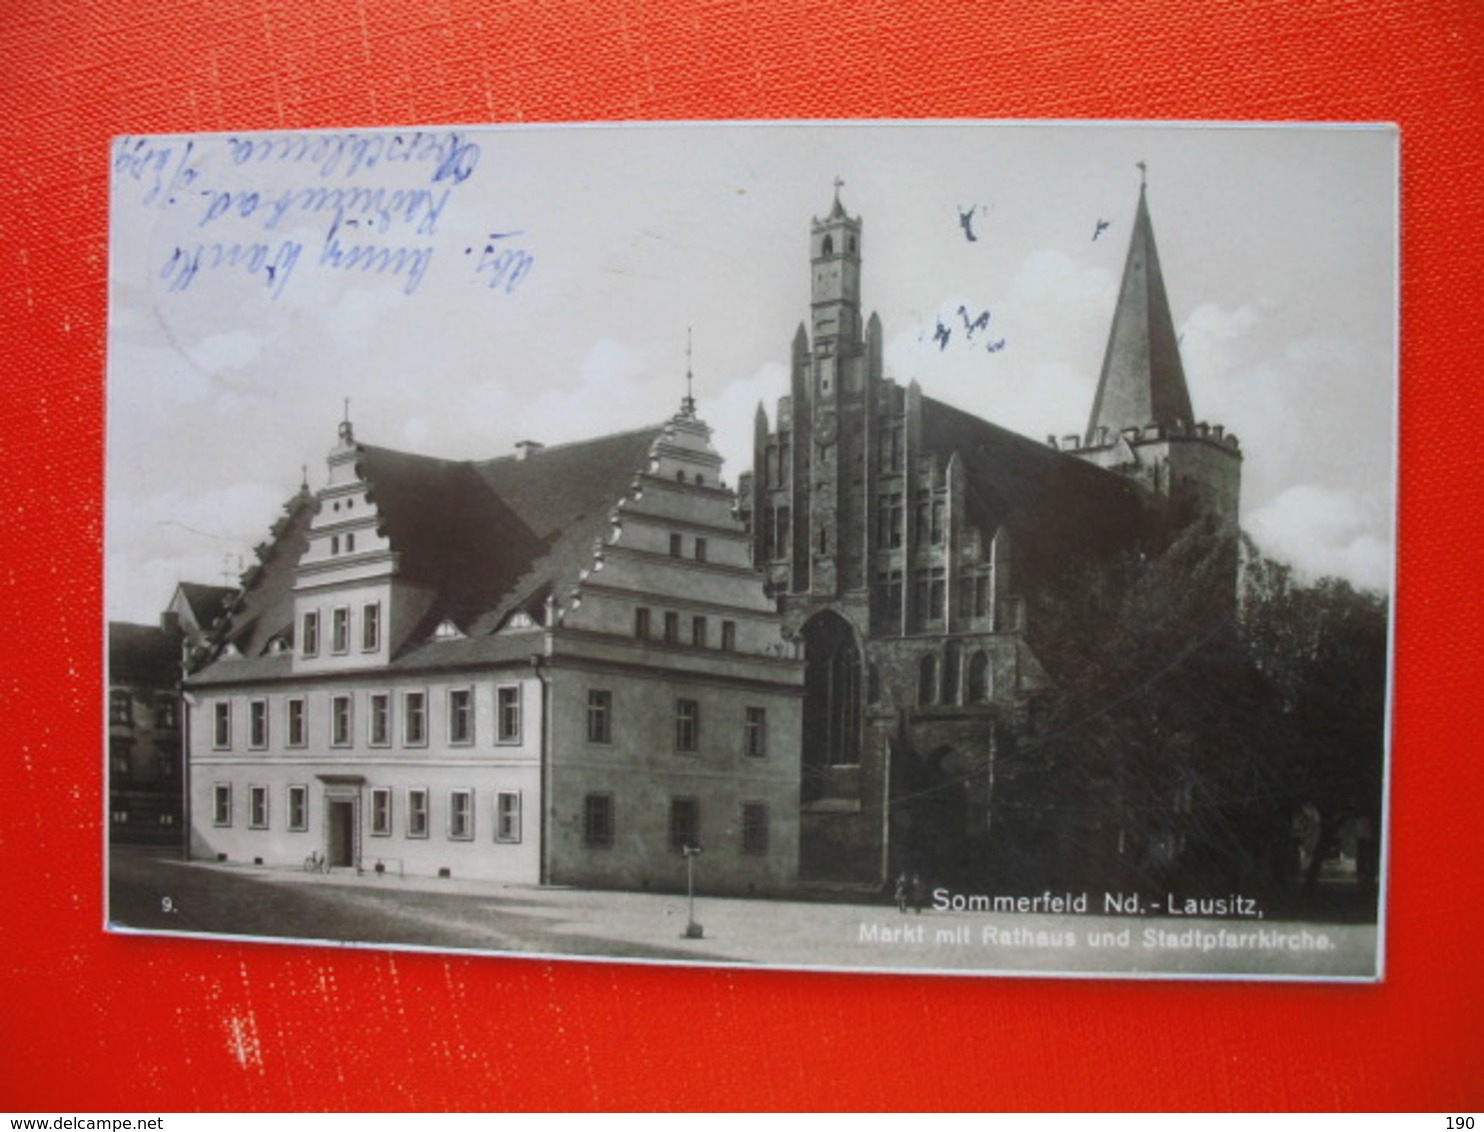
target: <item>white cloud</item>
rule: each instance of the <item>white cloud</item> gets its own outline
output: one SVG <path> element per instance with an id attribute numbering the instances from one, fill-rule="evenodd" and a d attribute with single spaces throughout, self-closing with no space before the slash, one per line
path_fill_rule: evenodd
<path id="1" fill-rule="evenodd" d="M 202 491 L 175 489 L 142 498 L 116 491 L 108 499 L 109 552 L 107 566 L 108 605 L 111 617 L 143 622 L 154 622 L 179 581 L 223 584 L 225 571 L 234 583 L 238 572 L 255 561 L 252 548 L 268 539 L 271 526 L 279 517 L 290 494 L 280 487 L 258 481 Z M 149 531 L 149 553 L 142 553 L 119 536 L 123 532 Z"/>
<path id="2" fill-rule="evenodd" d="M 723 476 L 728 484 L 735 487 L 739 475 L 753 466 L 753 430 L 757 405 L 760 401 L 767 412 L 770 429 L 777 429 L 776 400 L 788 392 L 789 369 L 781 363 L 767 363 L 748 377 L 728 383 L 716 395 L 698 398 L 698 415 L 714 428 L 713 444 L 724 458 Z"/>
<path id="3" fill-rule="evenodd" d="M 1372 496 L 1307 483 L 1285 490 L 1267 505 L 1247 516 L 1245 527 L 1264 552 L 1289 563 L 1311 578 L 1334 575 L 1366 588 L 1385 589 L 1390 585 L 1392 558 L 1389 539 L 1376 532 L 1385 530 L 1388 518 L 1380 501 Z"/>

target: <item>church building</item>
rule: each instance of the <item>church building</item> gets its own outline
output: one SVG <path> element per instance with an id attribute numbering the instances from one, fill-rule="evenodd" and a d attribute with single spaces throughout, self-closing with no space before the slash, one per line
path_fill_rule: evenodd
<path id="1" fill-rule="evenodd" d="M 756 415 L 753 472 L 740 480 L 741 510 L 751 533 L 753 555 L 779 605 L 787 635 L 802 642 L 805 676 L 800 873 L 804 880 L 875 888 L 904 873 L 967 881 L 982 876 L 996 814 L 1015 801 L 1002 767 L 1014 767 L 1016 750 L 1036 741 L 1040 700 L 1052 678 L 1038 658 L 1035 608 L 1066 581 L 1066 565 L 1114 555 L 1172 521 L 1204 515 L 1235 536 L 1241 460 L 1236 438 L 1194 419 L 1143 186 L 1094 405 L 1085 431 L 1037 443 L 924 395 L 915 381 L 903 387 L 883 373 L 881 321 L 862 306 L 863 224 L 842 206 L 837 189 L 833 206 L 810 232 L 811 311 L 793 338 L 790 394 L 780 399 L 771 421 L 761 405 Z"/>

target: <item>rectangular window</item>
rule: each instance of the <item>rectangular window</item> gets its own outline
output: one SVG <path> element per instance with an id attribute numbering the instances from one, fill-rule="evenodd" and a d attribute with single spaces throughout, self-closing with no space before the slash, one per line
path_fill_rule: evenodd
<path id="1" fill-rule="evenodd" d="M 130 755 L 132 747 L 132 740 L 115 739 L 110 742 L 111 772 L 116 778 L 124 778 L 130 775 Z"/>
<path id="2" fill-rule="evenodd" d="M 308 825 L 308 787 L 303 785 L 291 785 L 288 789 L 288 827 L 290 831 L 299 832 L 307 831 Z"/>
<path id="3" fill-rule="evenodd" d="M 287 715 L 286 744 L 290 747 L 304 747 L 307 743 L 307 702 L 303 697 L 288 699 L 286 706 Z"/>
<path id="4" fill-rule="evenodd" d="M 637 608 L 635 612 L 635 638 L 642 640 L 649 639 L 651 631 L 651 611 L 647 608 Z"/>
<path id="5" fill-rule="evenodd" d="M 253 785 L 250 789 L 250 802 L 249 827 L 255 829 L 266 829 L 269 823 L 268 804 L 268 790 L 267 786 Z"/>
<path id="6" fill-rule="evenodd" d="M 331 702 L 331 746 L 349 746 L 352 741 L 352 700 L 350 695 L 334 695 Z"/>
<path id="7" fill-rule="evenodd" d="M 350 610 L 346 607 L 338 607 L 332 610 L 332 651 L 336 654 L 343 654 L 349 651 L 350 631 Z"/>
<path id="8" fill-rule="evenodd" d="M 724 619 L 721 630 L 721 648 L 725 651 L 736 651 L 736 622 Z"/>
<path id="9" fill-rule="evenodd" d="M 521 796 L 519 792 L 497 792 L 495 814 L 495 841 L 507 843 L 518 843 L 521 839 Z"/>
<path id="10" fill-rule="evenodd" d="M 776 526 L 776 540 L 777 556 L 781 558 L 787 558 L 791 556 L 792 533 L 790 508 L 786 506 L 777 507 L 775 518 Z"/>
<path id="11" fill-rule="evenodd" d="M 607 744 L 612 742 L 612 694 L 610 690 L 589 690 L 588 697 L 587 720 L 587 737 L 589 742 Z"/>
<path id="12" fill-rule="evenodd" d="M 745 708 L 743 752 L 746 756 L 757 758 L 766 757 L 766 712 L 764 708 L 750 706 Z"/>
<path id="13" fill-rule="evenodd" d="M 699 804 L 695 798 L 671 798 L 668 833 L 670 850 L 680 852 L 687 848 L 697 848 L 700 844 L 699 817 Z"/>
<path id="14" fill-rule="evenodd" d="M 696 537 L 694 547 L 694 556 L 696 561 L 703 562 L 707 561 L 707 540 L 703 537 Z"/>
<path id="15" fill-rule="evenodd" d="M 428 805 L 428 792 L 426 788 L 410 788 L 407 792 L 408 811 L 407 816 L 407 837 L 412 838 L 427 838 L 429 824 Z"/>
<path id="16" fill-rule="evenodd" d="M 256 749 L 265 748 L 268 744 L 268 704 L 266 700 L 256 699 L 249 702 L 249 747 Z"/>
<path id="17" fill-rule="evenodd" d="M 699 648 L 705 647 L 707 643 L 707 619 L 703 616 L 694 616 L 692 620 L 692 645 Z"/>
<path id="18" fill-rule="evenodd" d="M 213 825 L 221 827 L 230 827 L 232 818 L 232 789 L 230 783 L 216 783 L 213 788 Z"/>
<path id="19" fill-rule="evenodd" d="M 677 701 L 676 720 L 676 750 L 680 752 L 694 752 L 698 751 L 699 727 L 699 703 L 693 700 L 682 699 Z"/>
<path id="20" fill-rule="evenodd" d="M 503 743 L 519 743 L 521 736 L 521 714 L 520 689 L 517 685 L 497 688 L 497 741 Z"/>
<path id="21" fill-rule="evenodd" d="M 426 716 L 426 695 L 422 692 L 407 692 L 404 697 L 404 744 L 411 746 L 421 746 L 427 743 Z"/>
<path id="22" fill-rule="evenodd" d="M 362 627 L 362 651 L 373 652 L 380 648 L 381 624 L 379 603 L 367 603 L 363 608 Z"/>
<path id="23" fill-rule="evenodd" d="M 449 715 L 449 742 L 455 744 L 470 744 L 474 738 L 474 723 L 472 701 L 472 689 L 450 689 L 448 705 Z"/>
<path id="24" fill-rule="evenodd" d="M 216 749 L 231 749 L 231 701 L 222 700 L 215 703 L 213 711 L 213 744 Z"/>
<path id="25" fill-rule="evenodd" d="M 941 545 L 944 540 L 945 529 L 944 525 L 945 509 L 943 501 L 935 499 L 932 504 L 931 513 L 931 540 L 934 545 Z"/>
<path id="26" fill-rule="evenodd" d="M 305 611 L 302 620 L 302 655 L 309 657 L 317 656 L 319 652 L 319 611 Z"/>
<path id="27" fill-rule="evenodd" d="M 177 700 L 173 694 L 161 694 L 157 696 L 155 708 L 155 725 L 159 728 L 168 728 L 172 729 L 178 726 Z"/>
<path id="28" fill-rule="evenodd" d="M 387 788 L 372 788 L 371 793 L 371 827 L 370 831 L 373 836 L 391 836 L 393 823 L 391 790 Z"/>
<path id="29" fill-rule="evenodd" d="M 879 509 L 878 517 L 880 528 L 879 535 L 880 545 L 891 548 L 901 547 L 902 543 L 902 498 L 900 493 L 888 493 L 880 496 L 878 505 Z"/>
<path id="30" fill-rule="evenodd" d="M 664 614 L 664 641 L 668 644 L 677 644 L 679 639 L 679 613 L 667 610 Z"/>
<path id="31" fill-rule="evenodd" d="M 116 724 L 122 724 L 126 725 L 132 723 L 132 701 L 131 694 L 125 690 L 117 690 L 110 693 L 110 722 Z"/>
<path id="32" fill-rule="evenodd" d="M 748 855 L 764 855 L 768 852 L 769 838 L 768 808 L 765 803 L 758 802 L 744 802 L 742 806 L 741 828 L 742 852 Z"/>
<path id="33" fill-rule="evenodd" d="M 473 791 L 468 789 L 454 789 L 450 794 L 449 826 L 448 833 L 450 840 L 468 840 L 473 838 Z"/>
<path id="34" fill-rule="evenodd" d="M 391 699 L 389 693 L 375 693 L 370 696 L 369 703 L 370 714 L 369 723 L 369 743 L 374 746 L 386 746 L 390 744 L 390 721 Z"/>
<path id="35" fill-rule="evenodd" d="M 669 535 L 669 553 L 671 557 L 679 558 L 682 554 L 682 536 L 676 532 Z"/>
<path id="36" fill-rule="evenodd" d="M 615 840 L 615 819 L 614 804 L 612 794 L 586 794 L 584 801 L 583 836 L 585 846 L 593 848 L 611 848 Z"/>

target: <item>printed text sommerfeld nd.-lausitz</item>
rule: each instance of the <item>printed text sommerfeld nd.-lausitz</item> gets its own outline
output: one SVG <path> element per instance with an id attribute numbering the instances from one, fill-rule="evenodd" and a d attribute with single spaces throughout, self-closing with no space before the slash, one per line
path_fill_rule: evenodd
<path id="1" fill-rule="evenodd" d="M 1103 893 L 1101 910 L 1093 910 L 1088 893 L 1044 893 L 1034 896 L 1020 896 L 958 893 L 946 888 L 937 888 L 933 890 L 931 907 L 935 911 L 1013 913 L 1089 914 L 1099 912 L 1104 915 L 1156 915 L 1245 918 L 1262 919 L 1263 915 L 1254 898 L 1233 894 L 1217 897 L 1189 897 L 1168 893 L 1162 898 L 1148 899 L 1137 893 Z"/>
<path id="2" fill-rule="evenodd" d="M 11 1118 L 10 1125 L 11 1130 L 34 1130 L 38 1132 L 58 1130 L 62 1132 L 135 1132 L 161 1132 L 164 1128 L 164 1116 L 132 1117 L 57 1116 L 48 1118 Z"/>

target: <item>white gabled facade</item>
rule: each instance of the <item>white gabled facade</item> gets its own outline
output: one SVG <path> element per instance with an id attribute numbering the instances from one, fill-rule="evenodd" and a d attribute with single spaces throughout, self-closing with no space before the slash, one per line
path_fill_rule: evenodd
<path id="1" fill-rule="evenodd" d="M 195 857 L 277 868 L 323 861 L 328 867 L 509 882 L 673 889 L 684 882 L 682 845 L 697 843 L 706 850 L 701 882 L 711 890 L 778 891 L 797 881 L 801 670 L 749 557 L 749 544 L 706 428 L 688 402 L 620 481 L 603 480 L 601 495 L 583 508 L 598 517 L 589 553 L 565 558 L 554 549 L 569 532 L 519 536 L 543 554 L 489 610 L 444 616 L 442 604 L 458 605 L 429 578 L 428 547 L 405 546 L 409 526 L 386 512 L 387 483 L 372 483 L 348 422 L 329 456 L 329 482 L 287 526 L 240 598 L 225 644 L 189 681 L 191 854 Z M 523 455 L 518 488 L 539 503 L 543 467 L 562 477 L 581 464 L 581 445 Z M 495 487 L 505 483 L 498 460 L 485 467 Z M 420 576 L 408 571 L 409 550 L 419 553 Z"/>

